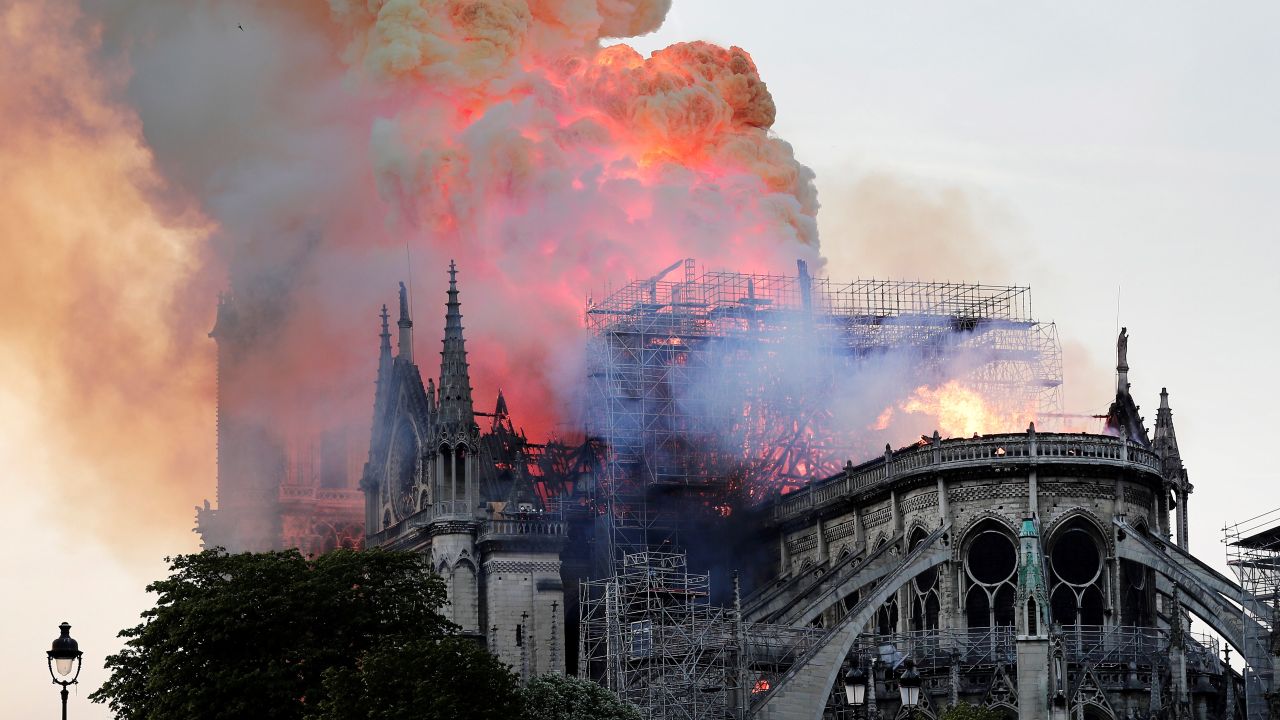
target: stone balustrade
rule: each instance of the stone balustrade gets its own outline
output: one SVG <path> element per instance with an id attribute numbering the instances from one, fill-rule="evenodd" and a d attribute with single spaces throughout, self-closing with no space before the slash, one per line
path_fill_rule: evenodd
<path id="1" fill-rule="evenodd" d="M 1118 437 L 1083 434 L 1044 434 L 1031 431 L 1025 433 L 989 435 L 975 438 L 939 439 L 894 452 L 886 452 L 885 456 L 859 466 L 849 466 L 840 474 L 814 482 L 803 488 L 779 497 L 773 508 L 774 522 L 786 521 L 843 498 L 880 486 L 887 486 L 921 474 L 968 467 L 997 468 L 1003 465 L 1021 465 L 1049 463 L 1064 463 L 1136 468 L 1159 475 L 1159 459 L 1153 451 Z"/>

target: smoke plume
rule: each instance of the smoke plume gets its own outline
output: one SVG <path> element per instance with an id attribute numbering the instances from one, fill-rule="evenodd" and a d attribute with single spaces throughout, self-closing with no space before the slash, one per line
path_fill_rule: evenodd
<path id="1" fill-rule="evenodd" d="M 173 532 L 171 518 L 208 487 L 212 474 L 212 359 L 204 339 L 206 311 L 185 300 L 215 292 L 202 242 L 211 224 L 190 204 L 157 201 L 164 183 L 141 136 L 137 114 L 114 100 L 128 68 L 93 57 L 99 27 L 86 22 L 72 3 L 16 3 L 0 12 L 0 110 L 6 119 L 0 142 L 0 373 L 4 379 L 0 397 L 0 462 L 7 491 L 53 505 L 46 516 L 116 541 L 118 548 L 136 559 L 138 534 L 176 544 L 190 537 L 185 528 Z"/>

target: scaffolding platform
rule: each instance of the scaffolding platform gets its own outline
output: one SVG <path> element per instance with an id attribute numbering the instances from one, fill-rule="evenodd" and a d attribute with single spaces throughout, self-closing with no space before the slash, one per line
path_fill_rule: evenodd
<path id="1" fill-rule="evenodd" d="M 586 307 L 588 388 L 585 407 L 589 432 L 606 440 L 606 456 L 596 498 L 610 524 L 609 564 L 632 552 L 678 546 L 672 523 L 653 495 L 682 490 L 708 504 L 757 503 L 838 471 L 847 460 L 879 452 L 865 428 L 850 421 L 846 394 L 884 382 L 881 372 L 890 367 L 910 389 L 959 379 L 1004 414 L 1052 419 L 1061 416 L 1061 354 L 1055 325 L 1033 319 L 1029 287 L 944 282 L 861 280 L 843 284 L 811 276 L 802 261 L 795 276 L 699 270 L 688 258 L 647 279 L 633 282 Z"/>
<path id="2" fill-rule="evenodd" d="M 1266 720 L 1269 716 L 1266 694 L 1276 686 L 1271 652 L 1275 652 L 1276 624 L 1280 616 L 1280 507 L 1224 528 L 1228 564 L 1239 580 L 1242 592 L 1240 603 L 1244 629 L 1245 666 L 1244 670 L 1246 715 L 1248 720 Z"/>

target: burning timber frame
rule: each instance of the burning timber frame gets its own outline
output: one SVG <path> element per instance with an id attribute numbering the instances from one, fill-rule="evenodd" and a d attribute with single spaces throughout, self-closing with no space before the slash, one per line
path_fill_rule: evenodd
<path id="1" fill-rule="evenodd" d="M 774 488 L 800 486 L 809 478 L 830 475 L 858 451 L 834 436 L 827 410 L 815 402 L 837 378 L 860 362 L 887 353 L 901 353 L 916 377 L 947 379 L 956 356 L 970 351 L 982 361 L 965 368 L 964 382 L 1004 407 L 1030 409 L 1045 418 L 1061 412 L 1061 355 L 1055 325 L 1034 320 L 1028 287 L 943 282 L 862 280 L 842 285 L 810 276 L 802 260 L 795 276 L 697 270 L 694 259 L 686 259 L 647 279 L 631 283 L 587 307 L 589 386 L 587 404 L 591 432 L 608 440 L 607 457 L 597 491 L 597 506 L 605 509 L 609 559 L 600 570 L 631 554 L 675 543 L 675 521 L 647 502 L 650 491 L 662 487 L 722 492 L 731 481 L 750 488 L 752 478 L 775 478 Z M 781 402 L 767 398 L 769 386 L 787 372 L 779 355 L 799 345 L 819 359 L 805 385 Z M 733 377 L 743 396 L 727 406 L 723 397 L 700 397 L 696 389 L 709 375 Z M 664 279 L 681 268 L 684 279 Z"/>
<path id="2" fill-rule="evenodd" d="M 694 259 L 685 259 L 646 280 L 633 282 L 585 309 L 589 333 L 587 414 L 590 434 L 604 439 L 605 458 L 592 495 L 599 517 L 596 579 L 580 585 L 579 674 L 595 677 L 657 719 L 745 716 L 753 699 L 814 644 L 820 631 L 765 624 L 743 625 L 740 605 L 722 609 L 710 605 L 710 575 L 690 572 L 678 541 L 672 503 L 650 502 L 654 493 L 675 492 L 725 502 L 729 494 L 758 487 L 752 479 L 769 478 L 772 492 L 836 473 L 859 449 L 842 441 L 826 403 L 837 378 L 890 353 L 924 381 L 955 379 L 954 361 L 964 353 L 982 360 L 968 363 L 959 379 L 998 404 L 1051 416 L 1060 413 L 1061 357 L 1055 326 L 1032 318 L 1029 288 L 940 282 L 861 280 L 841 286 L 810 275 L 802 261 L 795 276 L 697 270 Z M 731 393 L 698 392 L 709 375 L 734 387 Z M 811 360 L 801 378 L 785 362 L 798 351 Z M 784 378 L 800 384 L 783 393 L 769 392 Z M 683 280 L 664 279 L 683 268 Z"/>

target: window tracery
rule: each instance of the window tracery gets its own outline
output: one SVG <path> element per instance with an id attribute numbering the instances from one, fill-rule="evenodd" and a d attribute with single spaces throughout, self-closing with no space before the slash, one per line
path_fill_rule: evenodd
<path id="1" fill-rule="evenodd" d="M 1105 620 L 1105 579 L 1102 546 L 1095 533 L 1084 519 L 1077 518 L 1070 521 L 1054 535 L 1048 554 L 1051 611 L 1054 622 L 1064 625 L 1103 625 Z"/>
<path id="2" fill-rule="evenodd" d="M 971 628 L 1011 626 L 1015 623 L 1017 552 L 1013 538 L 1007 530 L 995 522 L 983 522 L 972 532 L 964 558 L 965 607 L 967 626 Z"/>

